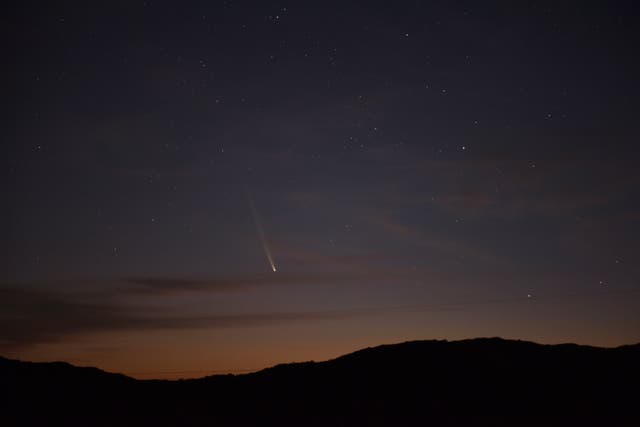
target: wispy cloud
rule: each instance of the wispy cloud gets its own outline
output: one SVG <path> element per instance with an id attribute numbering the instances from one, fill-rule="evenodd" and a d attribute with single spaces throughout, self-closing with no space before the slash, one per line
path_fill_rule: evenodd
<path id="1" fill-rule="evenodd" d="M 402 271 L 375 268 L 367 254 L 361 256 L 351 255 L 329 257 L 318 253 L 307 251 L 300 251 L 296 254 L 285 252 L 281 253 L 282 258 L 311 261 L 307 266 L 323 267 L 327 269 L 349 266 L 355 267 L 347 270 L 331 272 L 307 272 L 303 273 L 289 272 L 282 272 L 256 275 L 250 276 L 207 279 L 199 279 L 160 277 L 130 277 L 117 280 L 117 286 L 110 291 L 116 296 L 122 295 L 160 296 L 194 292 L 219 293 L 248 292 L 269 286 L 273 286 L 297 284 L 354 283 L 378 277 L 399 277 L 403 275 Z"/>
<path id="2" fill-rule="evenodd" d="M 341 309 L 321 309 L 313 311 L 222 313 L 189 314 L 180 309 L 149 305 L 148 300 L 133 302 L 128 298 L 107 297 L 103 294 L 72 292 L 63 293 L 51 290 L 9 287 L 0 287 L 0 351 L 18 350 L 36 344 L 68 341 L 78 336 L 107 332 L 122 332 L 164 330 L 187 330 L 260 327 L 283 323 L 351 318 L 355 316 L 366 316 L 399 313 L 466 309 L 470 306 L 530 301 L 526 294 L 472 295 L 462 299 L 441 298 L 422 303 L 392 305 L 348 307 Z M 603 298 L 609 296 L 636 296 L 640 290 L 636 286 L 609 290 L 591 290 L 579 293 L 536 295 L 536 301 L 544 300 L 586 298 Z M 137 281 L 147 283 L 163 283 L 166 292 L 182 283 L 182 279 L 171 279 L 145 278 Z M 432 279 L 452 279 L 451 273 L 433 272 Z M 113 295 L 126 295 L 126 291 L 115 289 Z"/>
<path id="3" fill-rule="evenodd" d="M 263 287 L 295 284 L 362 283 L 377 277 L 379 272 L 352 271 L 329 273 L 286 273 L 202 279 L 171 277 L 127 277 L 110 280 L 76 280 L 72 282 L 24 283 L 0 286 L 0 350 L 22 347 L 37 343 L 58 341 L 76 335 L 110 331 L 219 328 L 258 326 L 283 321 L 296 321 L 340 317 L 351 315 L 349 311 L 338 312 L 334 311 L 298 312 L 208 313 L 195 315 L 174 302 L 176 297 L 191 293 L 199 293 L 213 295 L 223 293 L 251 292 Z M 382 276 L 390 277 L 392 272 L 385 271 Z M 394 277 L 400 277 L 402 273 L 396 273 Z"/>
<path id="4" fill-rule="evenodd" d="M 118 288 L 118 292 L 135 294 L 152 295 L 161 295 L 190 292 L 236 292 L 250 289 L 262 285 L 273 283 L 276 281 L 266 276 L 244 279 L 195 279 L 163 277 L 129 277 L 120 279 L 120 284 Z"/>
<path id="5" fill-rule="evenodd" d="M 367 217 L 367 221 L 373 226 L 393 237 L 410 241 L 419 247 L 426 248 L 440 254 L 448 256 L 454 256 L 466 259 L 473 259 L 485 262 L 504 262 L 506 260 L 497 255 L 491 248 L 470 243 L 470 241 L 445 235 L 441 233 L 436 233 L 411 225 L 398 221 L 389 213 L 379 212 Z"/>
<path id="6" fill-rule="evenodd" d="M 509 218 L 530 216 L 567 217 L 578 215 L 616 203 L 628 196 L 640 183 L 635 166 L 630 162 L 614 161 L 603 156 L 574 153 L 560 153 L 556 158 L 526 159 L 511 155 L 494 155 L 490 157 L 475 156 L 473 160 L 459 159 L 416 159 L 414 166 L 415 173 L 422 176 L 427 175 L 439 183 L 440 191 L 433 191 L 437 194 L 431 201 L 431 205 L 462 215 L 478 218 Z"/>
<path id="7" fill-rule="evenodd" d="M 95 296 L 84 294 L 61 294 L 50 291 L 0 288 L 0 350 L 9 350 L 40 343 L 61 341 L 76 335 L 113 331 L 162 330 L 247 327 L 261 326 L 278 322 L 325 319 L 353 315 L 348 311 L 288 312 L 269 312 L 261 313 L 190 315 L 144 304 L 127 303 L 116 299 L 108 299 L 96 300 Z"/>

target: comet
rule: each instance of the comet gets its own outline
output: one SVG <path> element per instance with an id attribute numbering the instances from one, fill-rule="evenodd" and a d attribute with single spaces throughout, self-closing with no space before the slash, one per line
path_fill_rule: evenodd
<path id="1" fill-rule="evenodd" d="M 274 273 L 277 271 L 267 240 L 262 224 L 260 217 L 251 197 L 250 193 L 247 190 L 247 195 L 248 201 L 252 214 L 255 226 L 263 248 L 266 257 L 271 268 Z"/>

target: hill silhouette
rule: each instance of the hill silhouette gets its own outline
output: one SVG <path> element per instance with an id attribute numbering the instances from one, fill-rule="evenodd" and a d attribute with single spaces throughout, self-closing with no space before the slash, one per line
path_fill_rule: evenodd
<path id="1" fill-rule="evenodd" d="M 462 425 L 501 426 L 564 426 L 579 425 L 640 426 L 638 403 L 640 383 L 640 344 L 609 349 L 570 344 L 542 345 L 529 342 L 487 338 L 458 341 L 416 341 L 365 349 L 325 362 L 309 362 L 280 365 L 250 374 L 213 376 L 191 380 L 140 380 L 91 368 L 80 368 L 64 363 L 31 363 L 0 358 L 0 375 L 2 386 L 2 419 L 10 421 L 7 425 L 120 425 L 309 426 L 458 426 Z"/>

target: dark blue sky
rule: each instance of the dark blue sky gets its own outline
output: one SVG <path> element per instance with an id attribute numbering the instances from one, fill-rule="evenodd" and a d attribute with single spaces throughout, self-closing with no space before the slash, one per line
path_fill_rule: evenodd
<path id="1" fill-rule="evenodd" d="M 572 341 L 600 345 L 631 343 L 640 339 L 640 242 L 637 108 L 636 7 L 632 2 L 194 2 L 127 1 L 104 4 L 21 2 L 2 20 L 12 46 L 3 72 L 11 102 L 4 131 L 4 195 L 0 345 L 2 354 L 34 360 L 62 359 L 128 372 L 176 370 L 186 365 L 204 371 L 250 369 L 284 361 L 330 357 L 366 345 L 410 339 L 500 336 L 550 342 Z M 268 245 L 263 247 L 249 203 L 250 193 Z M 150 350 L 160 355 L 153 366 L 141 364 Z M 271 254 L 278 271 L 272 272 L 265 251 Z"/>

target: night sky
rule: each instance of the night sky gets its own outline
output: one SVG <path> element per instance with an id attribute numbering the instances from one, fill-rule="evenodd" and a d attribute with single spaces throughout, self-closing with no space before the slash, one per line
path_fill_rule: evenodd
<path id="1" fill-rule="evenodd" d="M 154 0 L 113 2 L 20 2 L 3 12 L 2 23 L 9 46 L 4 59 L 5 124 L 2 128 L 3 212 L 1 217 L 0 355 L 27 360 L 60 360 L 146 377 L 202 376 L 213 372 L 242 372 L 284 362 L 327 359 L 370 345 L 417 339 L 457 339 L 486 336 L 610 346 L 640 342 L 640 227 L 638 7 L 632 1 L 520 1 L 164 2 Z"/>

